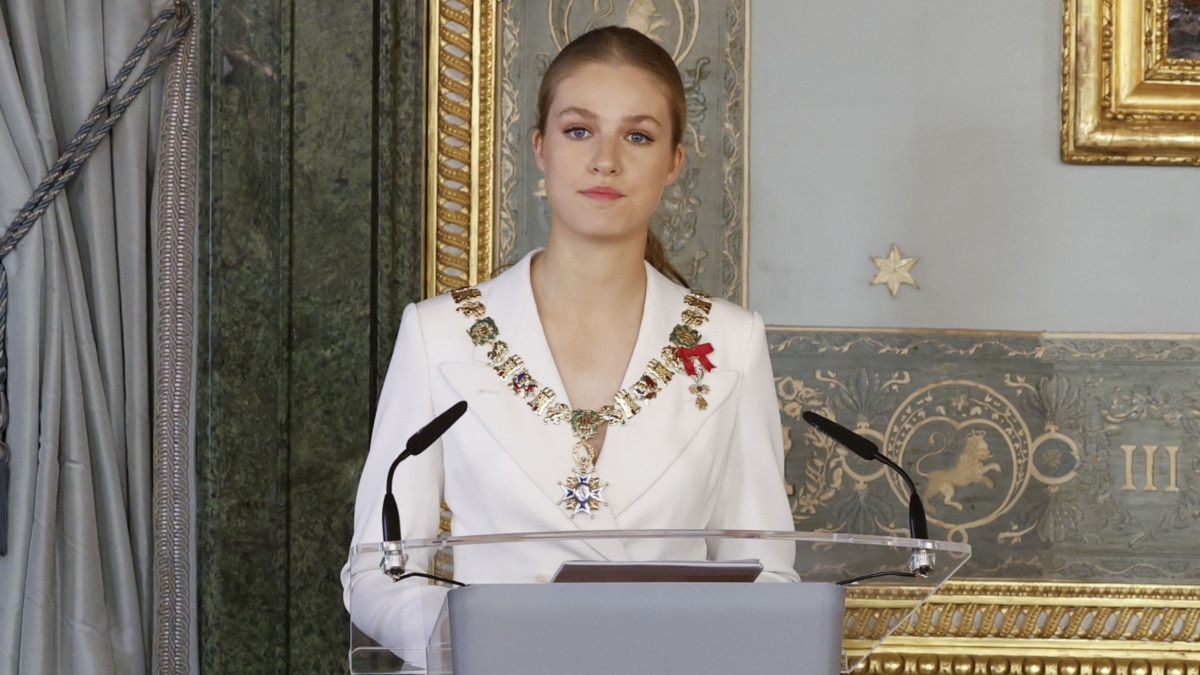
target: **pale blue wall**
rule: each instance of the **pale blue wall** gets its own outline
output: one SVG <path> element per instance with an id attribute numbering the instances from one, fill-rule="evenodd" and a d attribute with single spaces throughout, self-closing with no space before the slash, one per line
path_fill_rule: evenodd
<path id="1" fill-rule="evenodd" d="M 954 328 L 1045 331 L 1200 332 L 1200 314 L 1195 308 L 1200 286 L 1200 169 L 1183 167 L 1073 166 L 1059 161 L 1062 5 L 1058 0 L 871 0 L 855 2 L 756 0 L 751 5 L 750 236 L 749 303 L 775 325 Z M 869 256 L 885 256 L 892 243 L 921 260 L 913 270 L 921 290 L 905 286 L 894 301 L 885 287 L 868 285 L 876 270 Z"/>

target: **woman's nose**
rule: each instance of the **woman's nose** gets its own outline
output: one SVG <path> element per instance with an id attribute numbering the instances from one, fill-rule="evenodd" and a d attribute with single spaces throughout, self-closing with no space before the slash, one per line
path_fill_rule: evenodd
<path id="1" fill-rule="evenodd" d="M 619 172 L 619 161 L 614 143 L 602 139 L 598 139 L 595 145 L 595 151 L 592 158 L 590 170 L 594 173 L 604 175 L 611 175 Z"/>

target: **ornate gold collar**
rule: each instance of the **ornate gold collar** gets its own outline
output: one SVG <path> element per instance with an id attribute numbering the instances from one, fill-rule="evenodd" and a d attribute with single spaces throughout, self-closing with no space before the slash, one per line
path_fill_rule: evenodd
<path id="1" fill-rule="evenodd" d="M 597 410 L 569 408 L 550 387 L 541 385 L 529 372 L 522 358 L 499 339 L 500 333 L 495 321 L 486 315 L 486 308 L 480 300 L 481 293 L 475 286 L 451 291 L 458 312 L 475 321 L 467 331 L 476 346 L 491 345 L 487 358 L 495 371 L 545 424 L 557 424 L 569 421 L 576 442 L 572 449 L 574 466 L 570 475 L 558 483 L 564 492 L 560 501 L 573 517 L 581 511 L 592 516 L 605 503 L 602 492 L 608 485 L 595 475 L 595 450 L 589 442 L 603 424 L 621 425 L 639 413 L 677 373 L 684 373 L 693 380 L 689 388 L 699 411 L 707 408 L 706 395 L 710 390 L 702 381 L 705 372 L 715 368 L 707 356 L 714 351 L 711 343 L 702 343 L 698 327 L 707 321 L 713 298 L 699 291 L 690 291 L 684 298 L 685 307 L 658 359 L 651 359 L 639 379 L 614 394 L 613 403 Z"/>

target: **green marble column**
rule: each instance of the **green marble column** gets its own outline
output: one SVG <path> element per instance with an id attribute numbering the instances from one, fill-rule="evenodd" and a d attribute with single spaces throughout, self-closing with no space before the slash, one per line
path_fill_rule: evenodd
<path id="1" fill-rule="evenodd" d="M 343 673 L 348 633 L 338 577 L 351 531 L 354 489 L 368 445 L 372 412 L 401 307 L 419 294 L 424 6 L 407 0 L 362 0 L 334 3 L 311 0 L 213 0 L 208 17 L 209 73 L 209 206 L 203 229 L 198 420 L 198 529 L 201 668 L 204 673 Z"/>

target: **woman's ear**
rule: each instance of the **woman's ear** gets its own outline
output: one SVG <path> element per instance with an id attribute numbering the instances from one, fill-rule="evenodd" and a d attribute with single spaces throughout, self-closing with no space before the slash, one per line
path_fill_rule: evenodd
<path id="1" fill-rule="evenodd" d="M 681 172 L 686 160 L 686 153 L 682 143 L 676 146 L 672 163 L 672 167 L 668 175 L 667 183 L 672 184 L 676 181 Z"/>
<path id="2" fill-rule="evenodd" d="M 534 129 L 531 136 L 531 142 L 534 154 L 535 162 L 539 169 L 544 172 L 544 167 L 542 153 L 543 136 L 540 130 Z"/>

